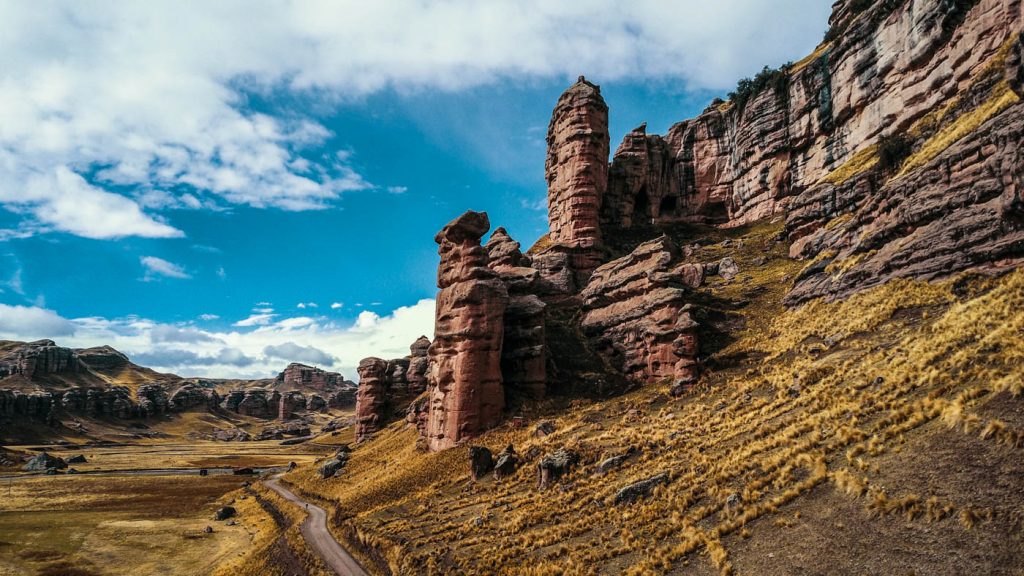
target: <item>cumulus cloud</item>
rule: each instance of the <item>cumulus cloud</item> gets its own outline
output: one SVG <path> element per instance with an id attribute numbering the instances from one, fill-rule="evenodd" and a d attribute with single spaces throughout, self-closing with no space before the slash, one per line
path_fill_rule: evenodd
<path id="1" fill-rule="evenodd" d="M 335 310 L 340 309 L 343 307 L 343 303 L 339 302 L 335 302 L 330 305 L 330 308 Z"/>
<path id="2" fill-rule="evenodd" d="M 319 304 L 312 302 L 299 302 L 296 307 L 300 309 L 313 308 L 317 308 Z"/>
<path id="3" fill-rule="evenodd" d="M 50 338 L 75 334 L 75 325 L 53 311 L 37 307 L 15 306 L 0 304 L 0 335 L 8 339 L 25 339 Z"/>
<path id="4" fill-rule="evenodd" d="M 264 348 L 263 352 L 267 357 L 280 359 L 289 362 L 296 362 L 321 365 L 326 366 L 333 366 L 337 358 L 319 349 L 312 346 L 301 346 L 293 342 L 287 342 L 283 344 L 268 346 Z"/>
<path id="5" fill-rule="evenodd" d="M 0 205 L 22 216 L 20 229 L 0 231 L 1 238 L 52 230 L 93 238 L 182 236 L 182 232 L 151 212 L 170 208 L 213 209 L 233 204 L 303 210 L 327 207 L 344 192 L 373 187 L 351 167 L 349 151 L 325 157 L 303 153 L 331 137 L 330 131 L 304 110 L 251 110 L 246 95 L 277 91 L 302 98 L 312 95 L 341 101 L 392 87 L 404 92 L 427 89 L 458 90 L 503 80 L 572 79 L 581 72 L 600 82 L 628 79 L 672 79 L 682 87 L 723 89 L 762 66 L 801 57 L 822 36 L 830 4 L 819 0 L 793 0 L 781 3 L 740 0 L 662 2 L 654 0 L 554 3 L 543 0 L 357 2 L 353 0 L 296 2 L 227 0 L 182 8 L 176 1 L 156 0 L 144 2 L 9 2 L 0 4 L 0 53 L 5 55 L 0 77 Z"/>
<path id="6" fill-rule="evenodd" d="M 258 361 L 248 356 L 240 350 L 233 348 L 222 348 L 216 354 L 208 355 L 201 355 L 189 350 L 179 349 L 159 349 L 147 352 L 131 354 L 130 358 L 135 362 L 146 366 L 157 366 L 169 368 L 223 366 L 242 368 L 254 365 Z"/>
<path id="7" fill-rule="evenodd" d="M 142 280 L 149 281 L 157 277 L 164 277 L 180 279 L 190 279 L 191 275 L 186 272 L 181 266 L 160 258 L 151 256 L 141 257 L 140 262 L 145 269 L 145 275 Z"/>
<path id="8" fill-rule="evenodd" d="M 183 328 L 171 325 L 157 325 L 149 332 L 152 342 L 157 343 L 165 342 L 182 343 L 216 342 L 218 340 L 209 334 L 193 328 Z"/>
<path id="9" fill-rule="evenodd" d="M 422 334 L 432 335 L 435 301 L 424 299 L 413 305 L 401 307 L 386 315 L 373 314 L 373 322 L 364 321 L 361 325 L 336 323 L 322 319 L 296 326 L 286 321 L 227 331 L 202 331 L 198 337 L 191 328 L 164 324 L 135 316 L 111 319 L 96 317 L 65 319 L 53 311 L 40 308 L 0 305 L 0 337 L 14 340 L 53 338 L 61 345 L 73 347 L 89 347 L 107 344 L 121 350 L 136 362 L 159 370 L 173 372 L 183 375 L 228 378 L 260 378 L 274 376 L 289 362 L 295 361 L 329 366 L 354 379 L 358 360 L 367 357 L 397 358 L 408 354 L 410 345 Z"/>
<path id="10" fill-rule="evenodd" d="M 273 318 L 277 316 L 276 314 L 268 313 L 256 313 L 258 314 L 253 314 L 248 317 L 233 324 L 236 327 L 245 327 L 262 326 L 270 324 Z"/>

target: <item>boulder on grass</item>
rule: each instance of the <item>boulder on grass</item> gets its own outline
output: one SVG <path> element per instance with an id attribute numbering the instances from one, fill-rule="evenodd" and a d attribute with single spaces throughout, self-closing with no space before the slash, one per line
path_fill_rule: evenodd
<path id="1" fill-rule="evenodd" d="M 488 448 L 482 447 L 469 447 L 469 454 L 471 469 L 471 476 L 474 481 L 484 477 L 494 469 L 494 462 L 492 454 Z"/>
<path id="2" fill-rule="evenodd" d="M 25 471 L 36 472 L 45 472 L 53 470 L 65 469 L 69 465 L 61 458 L 52 456 L 45 452 L 42 452 L 29 460 L 23 468 Z"/>

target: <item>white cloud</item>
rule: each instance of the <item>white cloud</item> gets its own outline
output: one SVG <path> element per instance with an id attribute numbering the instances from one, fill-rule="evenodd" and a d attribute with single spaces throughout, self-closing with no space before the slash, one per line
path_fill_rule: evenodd
<path id="1" fill-rule="evenodd" d="M 335 302 L 330 305 L 330 308 L 335 310 L 340 309 L 343 307 L 343 303 L 339 302 Z"/>
<path id="2" fill-rule="evenodd" d="M 72 347 L 88 347 L 108 344 L 127 354 L 136 362 L 156 369 L 185 375 L 227 378 L 261 378 L 276 375 L 288 362 L 297 361 L 329 366 L 354 380 L 358 363 L 364 357 L 398 358 L 408 354 L 410 345 L 422 334 L 432 335 L 434 320 L 434 300 L 422 300 L 413 305 L 402 307 L 385 316 L 373 314 L 373 321 L 354 326 L 320 320 L 293 327 L 285 320 L 278 323 L 247 327 L 243 330 L 209 331 L 164 324 L 133 316 L 114 319 L 91 317 L 68 320 L 52 311 L 39 308 L 0 305 L 0 337 L 15 340 L 51 338 L 61 345 Z"/>
<path id="3" fill-rule="evenodd" d="M 265 347 L 263 351 L 267 357 L 280 359 L 289 362 L 297 362 L 313 364 L 325 366 L 333 366 L 337 358 L 319 349 L 312 346 L 301 346 L 293 342 L 287 342 L 280 345 Z"/>
<path id="4" fill-rule="evenodd" d="M 41 338 L 51 338 L 75 334 L 75 324 L 63 318 L 53 311 L 37 307 L 13 306 L 0 304 L 0 335 L 8 339 L 20 339 L 29 340 Z"/>
<path id="5" fill-rule="evenodd" d="M 180 279 L 190 279 L 191 275 L 186 272 L 181 266 L 160 258 L 151 256 L 141 257 L 140 262 L 146 270 L 143 280 L 148 281 L 160 276 L 164 277 Z"/>
<path id="6" fill-rule="evenodd" d="M 22 216 L 19 229 L 0 231 L 0 239 L 53 230 L 94 238 L 182 236 L 181 231 L 146 211 L 170 208 L 214 209 L 232 204 L 299 210 L 324 208 L 345 192 L 372 187 L 350 166 L 351 151 L 313 160 L 302 153 L 332 136 L 301 104 L 290 111 L 253 112 L 245 93 L 280 91 L 291 96 L 341 101 L 389 88 L 405 92 L 428 89 L 457 90 L 498 81 L 555 78 L 568 82 L 582 73 L 599 82 L 669 78 L 681 87 L 724 89 L 763 66 L 799 58 L 813 47 L 826 26 L 830 3 L 813 0 L 774 2 L 739 0 L 665 2 L 654 0 L 554 3 L 543 0 L 358 2 L 354 0 L 266 1 L 226 0 L 183 8 L 171 0 L 124 2 L 7 2 L 0 4 L 0 169 L 0 205 Z M 132 197 L 114 192 L 134 189 Z"/>
<path id="7" fill-rule="evenodd" d="M 270 324 L 270 323 L 276 315 L 271 313 L 259 313 L 257 314 L 253 314 L 248 317 L 247 318 L 234 323 L 233 326 L 238 327 L 243 327 L 264 326 Z"/>
<path id="8" fill-rule="evenodd" d="M 220 316 L 215 314 L 211 314 L 205 313 L 207 314 L 201 314 L 198 319 L 205 321 L 209 321 L 216 320 L 220 318 Z"/>
<path id="9" fill-rule="evenodd" d="M 313 308 L 317 308 L 319 304 L 312 302 L 299 302 L 296 307 L 300 309 Z"/>
<path id="10" fill-rule="evenodd" d="M 406 186 L 390 186 L 385 190 L 392 194 L 403 194 L 409 190 Z"/>

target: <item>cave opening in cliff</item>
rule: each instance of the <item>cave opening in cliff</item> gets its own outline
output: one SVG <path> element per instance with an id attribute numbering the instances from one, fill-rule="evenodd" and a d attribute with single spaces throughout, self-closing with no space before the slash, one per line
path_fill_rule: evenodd
<path id="1" fill-rule="evenodd" d="M 666 196 L 661 200 L 659 208 L 659 216 L 674 216 L 678 205 L 678 199 L 674 196 Z"/>
<path id="2" fill-rule="evenodd" d="M 648 224 L 651 218 L 650 211 L 651 203 L 645 187 L 642 187 L 634 200 L 634 207 L 632 220 L 634 225 L 639 224 Z"/>

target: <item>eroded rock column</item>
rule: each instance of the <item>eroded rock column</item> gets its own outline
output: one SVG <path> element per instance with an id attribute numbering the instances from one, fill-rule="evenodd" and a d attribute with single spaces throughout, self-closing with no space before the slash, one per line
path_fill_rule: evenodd
<path id="1" fill-rule="evenodd" d="M 469 211 L 445 226 L 435 239 L 439 246 L 440 262 L 438 274 L 439 293 L 436 306 L 435 339 L 429 348 L 430 368 L 429 374 L 430 390 L 426 435 L 427 445 L 431 451 L 443 450 L 492 427 L 500 420 L 505 401 L 500 363 L 504 330 L 504 314 L 509 299 L 504 283 L 488 265 L 488 252 L 480 244 L 481 237 L 488 231 L 490 225 L 487 214 Z"/>
<path id="2" fill-rule="evenodd" d="M 388 362 L 382 359 L 370 357 L 362 360 L 357 369 L 359 376 L 359 383 L 356 398 L 356 441 L 362 441 L 382 428 L 385 422 L 386 412 L 388 401 Z"/>

